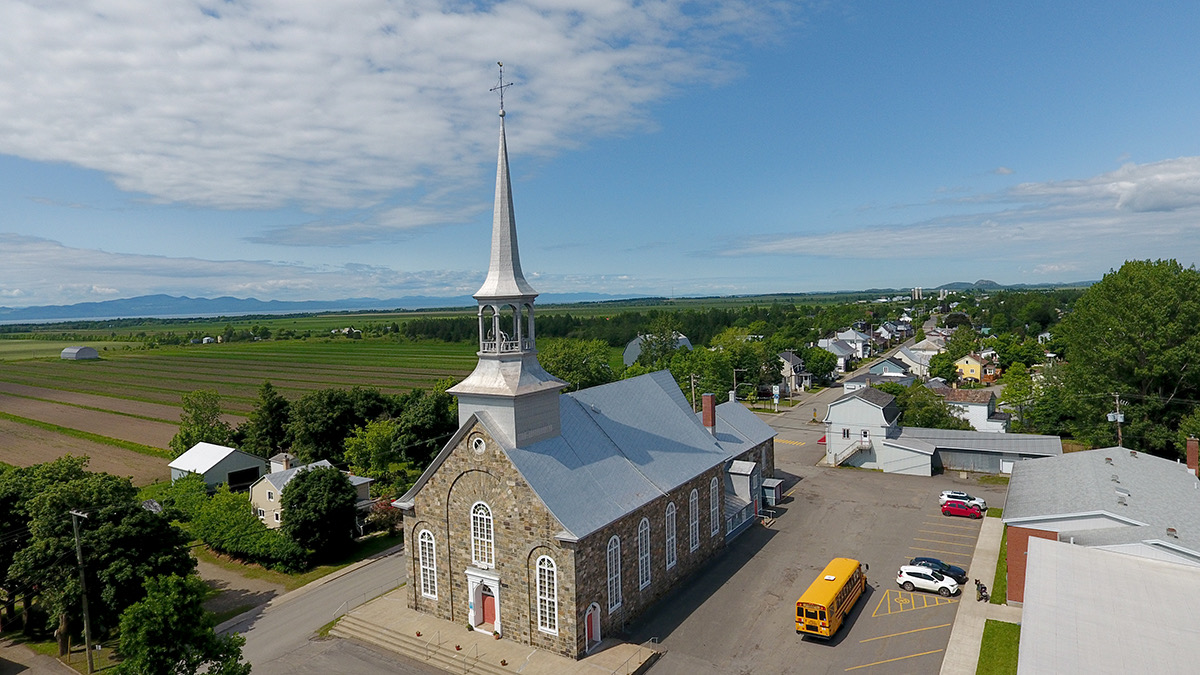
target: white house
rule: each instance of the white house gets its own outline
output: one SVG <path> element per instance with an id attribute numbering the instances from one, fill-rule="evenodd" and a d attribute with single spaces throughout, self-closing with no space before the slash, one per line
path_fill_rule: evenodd
<path id="1" fill-rule="evenodd" d="M 214 489 L 223 482 L 235 491 L 245 490 L 266 471 L 267 463 L 263 458 L 229 447 L 201 441 L 169 463 L 172 482 L 188 474 L 193 473 L 202 475 L 209 487 Z"/>
<path id="2" fill-rule="evenodd" d="M 976 389 L 948 389 L 938 390 L 953 412 L 968 422 L 976 431 L 1007 433 L 1011 416 L 1009 413 L 997 412 L 995 408 L 996 397 L 990 390 Z"/>

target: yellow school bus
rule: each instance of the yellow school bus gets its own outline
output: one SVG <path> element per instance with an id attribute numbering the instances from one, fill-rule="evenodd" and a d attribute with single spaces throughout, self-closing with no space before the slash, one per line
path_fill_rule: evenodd
<path id="1" fill-rule="evenodd" d="M 801 596 L 796 604 L 796 633 L 826 638 L 833 636 L 865 589 L 867 565 L 856 560 L 845 558 L 835 558 L 829 563 L 818 577 Z"/>

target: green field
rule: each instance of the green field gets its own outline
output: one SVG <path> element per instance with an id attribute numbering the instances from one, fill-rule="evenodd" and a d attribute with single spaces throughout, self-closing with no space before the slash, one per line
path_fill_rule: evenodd
<path id="1" fill-rule="evenodd" d="M 385 340 L 317 339 L 197 345 L 158 349 L 109 352 L 99 361 L 75 362 L 52 358 L 10 361 L 0 368 L 0 382 L 178 406 L 182 394 L 199 389 L 213 389 L 221 395 L 224 412 L 244 415 L 251 409 L 261 383 L 269 380 L 286 398 L 295 399 L 310 391 L 328 388 L 374 387 L 391 394 L 429 388 L 445 377 L 464 378 L 476 363 L 475 344 L 403 343 Z"/>
<path id="2" fill-rule="evenodd" d="M 5 339 L 0 341 L 0 361 L 25 360 L 39 358 L 59 358 L 61 352 L 65 347 L 85 345 L 80 341 L 66 341 L 23 339 Z M 102 357 L 108 357 L 108 352 L 125 351 L 143 346 L 141 342 L 105 342 L 86 345 L 95 347 Z"/>

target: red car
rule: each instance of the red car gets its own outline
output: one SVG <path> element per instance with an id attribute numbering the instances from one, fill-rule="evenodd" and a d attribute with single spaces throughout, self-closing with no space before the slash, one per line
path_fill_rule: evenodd
<path id="1" fill-rule="evenodd" d="M 983 512 L 978 506 L 955 500 L 948 500 L 941 508 L 943 515 L 948 516 L 961 516 L 973 518 L 983 518 Z"/>

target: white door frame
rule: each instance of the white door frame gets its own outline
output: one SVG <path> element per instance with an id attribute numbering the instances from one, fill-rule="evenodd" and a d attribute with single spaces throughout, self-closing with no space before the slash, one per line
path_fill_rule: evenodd
<path id="1" fill-rule="evenodd" d="M 477 626 L 483 623 L 482 598 L 482 592 L 483 586 L 487 586 L 490 590 L 495 602 L 496 618 L 494 624 L 494 630 L 498 633 L 503 634 L 501 626 L 501 592 L 500 577 L 492 570 L 483 570 L 473 567 L 468 567 L 465 572 L 468 583 L 469 611 L 468 621 L 471 626 Z"/>

